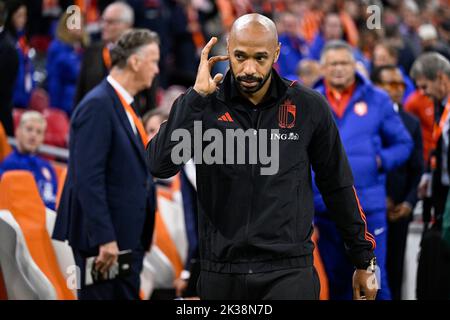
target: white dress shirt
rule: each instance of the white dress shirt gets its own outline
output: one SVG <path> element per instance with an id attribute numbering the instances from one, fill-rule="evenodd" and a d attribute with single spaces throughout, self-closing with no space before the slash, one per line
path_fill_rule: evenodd
<path id="1" fill-rule="evenodd" d="M 115 89 L 116 89 L 128 104 L 131 105 L 134 100 L 134 98 L 110 75 L 108 75 L 106 79 L 111 85 Z M 133 120 L 132 116 L 129 112 L 125 110 L 132 129 L 136 136 L 137 134 L 137 130 Z"/>

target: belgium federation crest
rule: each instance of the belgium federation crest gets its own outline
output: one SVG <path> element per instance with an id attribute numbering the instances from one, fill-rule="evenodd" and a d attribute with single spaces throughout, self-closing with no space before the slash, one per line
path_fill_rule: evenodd
<path id="1" fill-rule="evenodd" d="M 279 106 L 278 115 L 279 128 L 293 128 L 295 124 L 296 116 L 296 105 L 292 103 L 292 101 L 288 99 L 285 102 Z"/>

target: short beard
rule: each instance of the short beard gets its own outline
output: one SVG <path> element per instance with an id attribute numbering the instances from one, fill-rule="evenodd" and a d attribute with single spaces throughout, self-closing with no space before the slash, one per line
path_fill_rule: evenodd
<path id="1" fill-rule="evenodd" d="M 236 77 L 236 76 L 230 64 L 230 69 L 234 80 L 238 86 L 239 90 L 244 93 L 247 94 L 253 94 L 259 91 L 265 84 L 270 77 L 272 73 L 272 69 L 261 79 L 262 78 L 247 77 L 248 80 L 249 79 L 260 82 L 258 83 L 260 84 L 253 88 L 247 88 L 241 85 L 242 80 L 243 78 L 245 79 L 246 77 Z"/>

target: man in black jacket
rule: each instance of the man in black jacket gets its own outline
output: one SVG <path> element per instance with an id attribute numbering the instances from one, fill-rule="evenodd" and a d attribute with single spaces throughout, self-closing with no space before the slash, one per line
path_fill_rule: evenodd
<path id="1" fill-rule="evenodd" d="M 414 141 L 414 146 L 413 151 L 407 162 L 400 167 L 388 173 L 387 180 L 387 197 L 388 238 L 386 262 L 389 285 L 393 299 L 397 300 L 401 300 L 401 291 L 403 276 L 404 258 L 409 225 L 412 218 L 412 213 L 417 201 L 417 190 L 423 171 L 424 164 L 421 129 L 419 120 L 414 116 L 404 111 L 401 103 L 405 90 L 405 83 L 400 69 L 394 65 L 387 65 L 374 69 L 372 76 L 372 80 L 375 84 L 388 92 L 394 103 L 394 107 L 399 114 L 404 124 Z"/>
<path id="2" fill-rule="evenodd" d="M 178 158 L 180 152 L 184 161 L 189 160 L 193 149 L 197 172 L 198 209 L 201 272 L 198 284 L 199 294 L 202 299 L 319 299 L 320 285 L 313 264 L 312 252 L 314 248 L 311 238 L 314 209 L 311 182 L 311 165 L 316 173 L 315 179 L 326 203 L 335 214 L 335 220 L 342 233 L 350 256 L 356 268 L 353 279 L 354 299 L 374 299 L 377 291 L 374 253 L 375 242 L 367 230 L 364 214 L 354 191 L 352 174 L 335 124 L 326 101 L 317 93 L 305 87 L 281 78 L 272 67 L 279 55 L 280 49 L 275 24 L 269 19 L 259 14 L 249 14 L 241 17 L 234 22 L 228 41 L 228 56 L 207 57 L 217 38 L 212 38 L 203 50 L 195 84 L 174 103 L 168 121 L 162 124 L 159 132 L 148 145 L 148 158 L 151 171 L 156 177 L 167 178 L 177 173 L 183 164 Z M 224 78 L 222 74 L 211 75 L 211 69 L 215 62 L 230 59 L 230 70 Z M 269 161 L 261 156 L 261 150 L 269 147 L 271 152 Z M 199 146 L 198 135 L 202 128 L 208 129 Z M 223 137 L 227 140 L 226 150 L 220 143 Z M 189 136 L 179 143 L 174 137 Z M 245 139 L 234 138 L 245 131 Z M 214 140 L 214 147 L 205 143 Z M 242 154 L 247 161 L 239 161 Z M 215 161 L 210 161 L 209 151 Z M 258 145 L 251 145 L 256 140 Z"/>
<path id="3" fill-rule="evenodd" d="M 14 87 L 18 70 L 19 60 L 13 39 L 5 32 L 3 28 L 5 12 L 5 3 L 0 0 L 0 122 L 3 124 L 5 131 L 8 136 L 14 136 L 14 130 L 12 112 L 13 104 L 12 99 Z"/>

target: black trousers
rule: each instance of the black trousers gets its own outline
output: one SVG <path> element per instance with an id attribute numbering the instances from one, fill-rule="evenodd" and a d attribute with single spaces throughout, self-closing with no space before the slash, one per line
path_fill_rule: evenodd
<path id="1" fill-rule="evenodd" d="M 393 300 L 401 300 L 401 290 L 403 277 L 404 259 L 408 232 L 410 220 L 409 218 L 399 220 L 395 222 L 388 222 L 388 229 L 387 251 L 386 260 L 386 267 L 388 275 L 388 280 Z"/>
<path id="2" fill-rule="evenodd" d="M 320 281 L 315 269 L 312 265 L 311 267 L 298 268 L 281 270 L 263 273 L 241 274 L 218 273 L 205 271 L 201 271 L 197 287 L 198 294 L 202 300 L 318 300 L 320 293 Z"/>
<path id="3" fill-rule="evenodd" d="M 87 286 L 84 285 L 85 281 L 85 263 L 87 258 L 94 255 L 76 250 L 74 250 L 74 256 L 77 266 L 80 270 L 81 289 L 78 292 L 78 300 L 139 300 L 140 280 L 140 275 L 143 265 L 143 259 L 145 253 L 143 249 L 138 249 L 133 251 L 132 254 L 131 273 L 127 276 L 123 278 L 118 278 L 100 283 Z"/>

